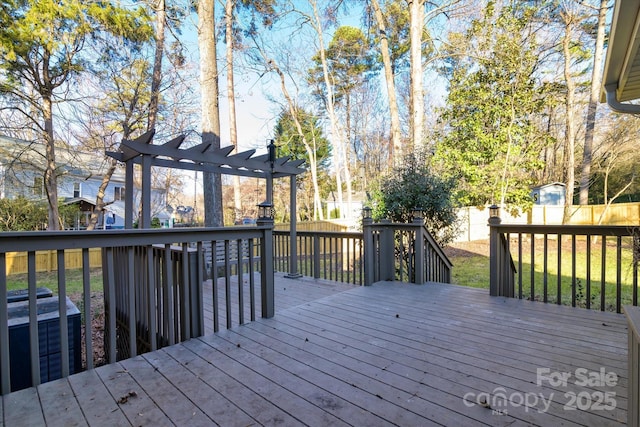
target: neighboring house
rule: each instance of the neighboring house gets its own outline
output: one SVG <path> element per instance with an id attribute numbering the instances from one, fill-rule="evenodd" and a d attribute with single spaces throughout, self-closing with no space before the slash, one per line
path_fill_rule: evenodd
<path id="1" fill-rule="evenodd" d="M 531 194 L 535 205 L 554 205 L 565 206 L 566 186 L 564 183 L 555 182 L 550 184 L 534 187 L 533 186 Z"/>
<path id="2" fill-rule="evenodd" d="M 0 198 L 14 198 L 20 196 L 35 200 L 46 200 L 43 175 L 45 157 L 43 144 L 0 135 Z M 58 198 L 66 204 L 78 203 L 82 214 L 75 220 L 76 228 L 85 228 L 95 205 L 97 195 L 108 161 L 97 158 L 96 154 L 72 151 L 56 146 L 56 157 L 58 165 Z M 124 228 L 124 198 L 126 193 L 124 172 L 116 169 L 106 189 L 104 200 L 107 205 L 98 223 L 98 228 Z M 152 188 L 151 200 L 153 216 L 158 218 L 163 226 L 172 226 L 171 216 L 166 210 L 166 189 Z M 139 191 L 134 187 L 134 199 L 139 199 Z"/>

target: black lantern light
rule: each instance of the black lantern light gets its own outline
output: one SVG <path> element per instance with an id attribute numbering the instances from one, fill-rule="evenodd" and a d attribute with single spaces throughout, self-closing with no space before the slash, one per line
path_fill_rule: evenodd
<path id="1" fill-rule="evenodd" d="M 274 218 L 274 212 L 273 205 L 270 203 L 266 201 L 263 202 L 257 205 L 258 211 L 258 219 L 261 220 L 273 220 Z"/>
<path id="2" fill-rule="evenodd" d="M 420 219 L 424 218 L 423 217 L 423 211 L 424 209 L 420 207 L 414 207 L 412 210 L 412 216 L 413 220 Z"/>
<path id="3" fill-rule="evenodd" d="M 364 206 L 362 209 L 362 216 L 364 220 L 372 219 L 372 208 L 368 206 Z"/>
<path id="4" fill-rule="evenodd" d="M 489 207 L 489 223 L 492 224 L 499 224 L 501 223 L 500 212 L 500 208 L 498 205 L 494 204 Z"/>

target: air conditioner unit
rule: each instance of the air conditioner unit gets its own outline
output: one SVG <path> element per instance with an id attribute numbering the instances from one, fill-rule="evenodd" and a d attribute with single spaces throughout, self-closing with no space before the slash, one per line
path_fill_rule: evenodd
<path id="1" fill-rule="evenodd" d="M 62 377 L 62 362 L 59 307 L 57 296 L 37 298 L 37 308 L 38 330 L 40 362 L 40 375 L 42 383 L 57 379 Z M 11 391 L 20 390 L 32 386 L 31 364 L 29 337 L 29 309 L 28 300 L 8 303 L 7 308 L 9 320 L 9 345 L 10 357 Z M 69 370 L 70 374 L 78 372 L 82 369 L 81 350 L 81 313 L 69 298 L 66 298 L 66 310 L 68 326 L 68 336 Z"/>

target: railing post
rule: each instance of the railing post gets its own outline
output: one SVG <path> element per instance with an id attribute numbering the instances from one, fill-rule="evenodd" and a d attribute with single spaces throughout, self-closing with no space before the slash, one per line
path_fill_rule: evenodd
<path id="1" fill-rule="evenodd" d="M 364 266 L 364 285 L 369 286 L 373 284 L 374 276 L 375 250 L 373 240 L 373 231 L 372 227 L 373 221 L 371 215 L 371 208 L 367 207 L 364 207 L 362 212 L 363 218 L 363 244 Z"/>
<path id="2" fill-rule="evenodd" d="M 380 235 L 380 254 L 379 258 L 380 268 L 380 280 L 393 281 L 395 278 L 395 259 L 394 230 L 389 219 L 381 220 L 382 229 Z"/>
<path id="3" fill-rule="evenodd" d="M 271 205 L 267 203 L 259 204 L 259 209 L 264 211 L 258 216 L 257 225 L 262 226 L 266 226 L 261 244 L 261 292 L 262 314 L 262 318 L 269 318 L 273 317 L 275 313 L 274 296 L 274 277 L 273 254 L 273 227 L 274 223 L 273 216 L 273 210 Z"/>
<path id="4" fill-rule="evenodd" d="M 499 258 L 500 251 L 499 244 L 500 246 L 499 232 L 497 227 L 501 222 L 499 215 L 499 208 L 495 205 L 490 206 L 490 216 L 488 222 L 490 229 L 490 296 L 501 296 L 503 291 L 501 284 L 501 274 L 499 266 L 500 265 Z"/>
<path id="5" fill-rule="evenodd" d="M 415 232 L 414 253 L 415 260 L 414 263 L 414 283 L 418 284 L 422 284 L 426 282 L 425 275 L 426 265 L 424 245 L 424 228 L 425 222 L 422 214 L 422 210 L 417 207 L 414 211 L 413 222 L 416 226 Z"/>

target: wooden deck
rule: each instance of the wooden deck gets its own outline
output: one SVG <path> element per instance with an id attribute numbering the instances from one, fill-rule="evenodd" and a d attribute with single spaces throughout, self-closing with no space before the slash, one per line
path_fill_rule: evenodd
<path id="1" fill-rule="evenodd" d="M 278 277 L 276 288 L 276 317 L 249 323 L 131 359 L 4 396 L 0 408 L 0 426 L 33 425 L 199 425 L 244 426 L 257 425 L 364 426 L 485 425 L 598 426 L 626 424 L 627 332 L 625 316 L 489 296 L 487 291 L 440 284 L 410 285 L 387 282 L 368 287 L 352 287 L 309 280 L 294 280 Z M 581 385 L 583 378 L 591 374 L 591 384 Z M 565 383 L 558 380 L 561 374 L 570 375 Z"/>

